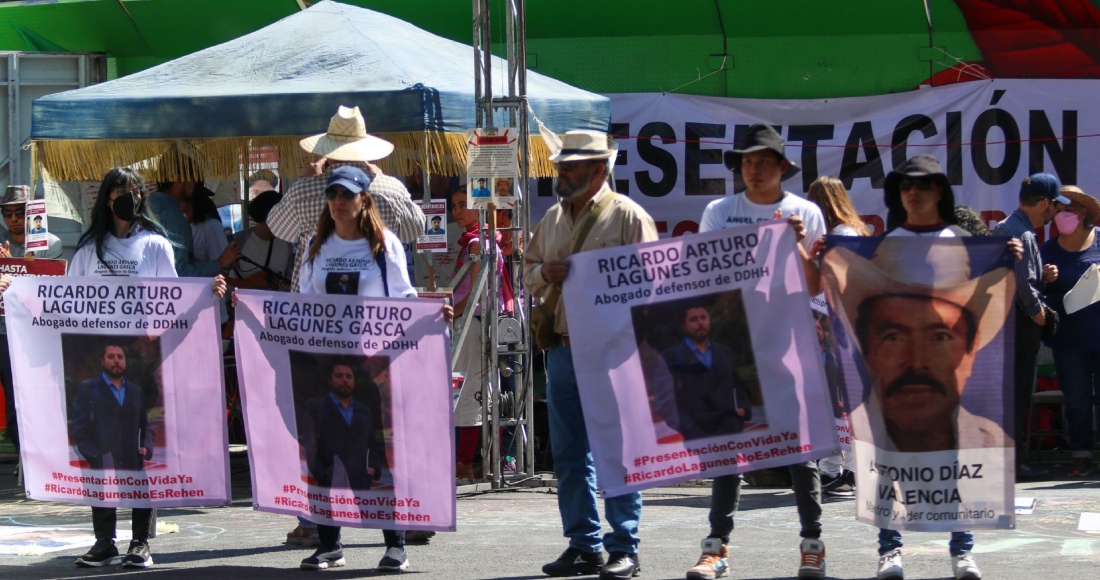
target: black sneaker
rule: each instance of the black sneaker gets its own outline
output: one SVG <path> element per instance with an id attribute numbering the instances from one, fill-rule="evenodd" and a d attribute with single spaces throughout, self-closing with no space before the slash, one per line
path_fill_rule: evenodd
<path id="1" fill-rule="evenodd" d="M 605 564 L 602 552 L 587 552 L 570 547 L 556 560 L 543 566 L 542 571 L 549 576 L 560 577 L 582 575 L 591 575 L 599 573 Z"/>
<path id="2" fill-rule="evenodd" d="M 301 561 L 300 568 L 304 570 L 321 570 L 346 566 L 346 562 L 341 548 L 338 545 L 335 549 L 329 549 L 322 547 L 318 548 L 313 555 Z"/>
<path id="3" fill-rule="evenodd" d="M 376 571 L 399 572 L 408 568 L 409 564 L 406 551 L 403 547 L 389 547 L 376 567 Z"/>
<path id="4" fill-rule="evenodd" d="M 602 580 L 626 580 L 639 575 L 641 571 L 640 561 L 637 553 L 615 552 L 610 552 L 607 564 L 603 566 L 599 578 Z"/>
<path id="5" fill-rule="evenodd" d="M 829 493 L 844 483 L 844 479 L 842 474 L 835 477 L 824 474 L 820 474 L 822 493 Z"/>
<path id="6" fill-rule="evenodd" d="M 136 540 L 132 540 L 126 555 L 123 559 L 123 566 L 129 568 L 148 568 L 152 566 L 153 562 L 147 542 Z"/>
<path id="7" fill-rule="evenodd" d="M 97 540 L 91 549 L 85 554 L 81 556 L 75 561 L 75 565 L 81 567 L 97 567 L 120 564 L 122 560 L 113 540 Z"/>

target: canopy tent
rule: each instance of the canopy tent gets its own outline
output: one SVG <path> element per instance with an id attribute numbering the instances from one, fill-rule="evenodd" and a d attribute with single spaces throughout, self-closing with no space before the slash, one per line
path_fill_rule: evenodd
<path id="1" fill-rule="evenodd" d="M 56 180 L 98 180 L 107 168 L 160 157 L 148 170 L 150 179 L 183 178 L 194 164 L 182 162 L 178 140 L 204 153 L 204 178 L 232 179 L 238 175 L 243 152 L 250 148 L 277 148 L 281 175 L 294 178 L 306 159 L 297 142 L 301 136 L 323 132 L 338 105 L 358 105 L 367 120 L 368 131 L 395 143 L 397 151 L 383 162 L 384 170 L 409 175 L 426 159 L 430 172 L 454 176 L 466 170 L 465 129 L 475 126 L 474 85 L 474 53 L 472 47 L 431 34 L 408 23 L 380 13 L 327 0 L 248 35 L 111 82 L 39 98 L 33 102 L 32 129 L 36 160 Z M 527 75 L 528 99 L 535 116 L 555 133 L 575 128 L 607 130 L 610 114 L 609 100 L 530 71 Z M 532 125 L 531 158 L 533 175 L 549 175 L 552 171 L 537 127 Z M 505 60 L 494 58 L 493 66 L 501 78 L 508 69 Z M 499 114 L 496 125 L 508 126 L 506 115 Z"/>

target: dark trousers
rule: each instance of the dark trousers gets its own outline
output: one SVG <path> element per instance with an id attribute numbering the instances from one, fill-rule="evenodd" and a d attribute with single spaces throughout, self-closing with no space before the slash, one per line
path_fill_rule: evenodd
<path id="1" fill-rule="evenodd" d="M 1016 321 L 1014 386 L 1016 455 L 1017 465 L 1025 461 L 1025 445 L 1027 429 L 1027 412 L 1030 406 L 1030 400 L 1034 389 L 1037 353 L 1040 347 L 1042 328 L 1017 307 L 1016 311 Z"/>
<path id="2" fill-rule="evenodd" d="M 800 537 L 810 539 L 819 539 L 821 534 L 821 489 L 820 476 L 816 463 L 812 461 L 789 466 L 793 484 L 797 509 L 801 525 Z M 738 506 L 742 482 L 740 474 L 715 477 L 712 484 L 712 494 L 709 518 L 711 529 L 709 537 L 722 539 L 723 544 L 728 544 L 730 535 L 734 528 L 734 519 Z"/>
<path id="3" fill-rule="evenodd" d="M 317 527 L 321 547 L 327 551 L 335 550 L 340 548 L 341 527 L 318 524 Z M 385 544 L 387 548 L 395 547 L 402 548 L 405 546 L 405 530 L 389 530 L 383 529 L 382 531 Z"/>
<path id="4" fill-rule="evenodd" d="M 7 334 L 0 334 L 0 380 L 3 384 L 6 422 L 6 431 L 17 451 L 19 446 L 12 371 L 8 343 Z M 1 318 L 0 323 L 4 323 Z"/>
<path id="5" fill-rule="evenodd" d="M 116 534 L 117 514 L 117 508 L 99 507 L 92 507 L 93 530 L 97 540 L 113 540 Z M 147 542 L 150 537 L 150 531 L 153 525 L 153 508 L 133 508 L 131 522 L 133 540 Z"/>

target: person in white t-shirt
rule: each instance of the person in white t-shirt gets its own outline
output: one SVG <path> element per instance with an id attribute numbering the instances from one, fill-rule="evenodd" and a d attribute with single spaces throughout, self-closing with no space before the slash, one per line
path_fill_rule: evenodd
<path id="1" fill-rule="evenodd" d="M 138 173 L 128 168 L 115 168 L 108 172 L 101 183 L 88 230 L 81 237 L 68 270 L 68 276 L 126 276 L 160 278 L 176 278 L 173 246 L 153 213 L 147 198 L 144 181 Z M 148 544 L 151 528 L 155 528 L 155 510 L 151 508 L 132 508 L 132 539 L 125 557 L 121 557 L 114 543 L 117 508 L 92 506 L 92 515 L 96 542 L 90 550 L 75 561 L 79 567 L 97 567 L 121 563 L 126 567 L 149 568 L 153 563 Z M 212 290 L 219 299 L 225 295 L 226 284 L 222 275 L 213 278 Z"/>
<path id="2" fill-rule="evenodd" d="M 810 201 L 782 189 L 782 180 L 797 173 L 797 166 L 786 158 L 783 138 L 769 125 L 757 124 L 749 128 L 742 142 L 742 148 L 726 152 L 723 159 L 727 168 L 743 177 L 746 187 L 744 194 L 729 196 L 708 204 L 701 218 L 700 233 L 788 217 L 788 222 L 802 237 L 799 244 L 805 267 L 813 242 L 825 234 L 825 221 L 819 208 Z M 796 504 L 801 524 L 801 561 L 798 573 L 799 578 L 821 578 L 825 576 L 825 548 L 821 539 L 821 479 L 815 462 L 805 462 L 789 466 L 794 486 Z M 741 480 L 739 475 L 718 476 L 713 480 L 710 515 L 710 533 L 702 542 L 702 553 L 696 565 L 687 572 L 688 579 L 707 579 L 724 575 L 728 570 L 728 544 L 739 499 Z M 831 408 L 819 412 L 832 414 Z"/>
<path id="3" fill-rule="evenodd" d="M 394 233 L 385 228 L 368 190 L 373 177 L 357 167 L 346 165 L 334 169 L 328 179 L 325 195 L 327 201 L 319 218 L 316 235 L 305 250 L 299 281 L 299 292 L 304 293 L 327 294 L 349 294 L 367 297 L 417 297 L 416 291 L 410 282 L 405 265 L 406 261 L 401 241 Z M 320 546 L 314 554 L 301 562 L 301 568 L 313 570 L 344 566 L 345 561 L 340 542 L 340 527 L 317 524 Z M 376 568 L 385 571 L 401 571 L 408 567 L 404 530 L 384 530 L 383 534 L 387 550 Z M 444 305 L 443 314 L 448 324 L 453 318 L 453 308 Z"/>

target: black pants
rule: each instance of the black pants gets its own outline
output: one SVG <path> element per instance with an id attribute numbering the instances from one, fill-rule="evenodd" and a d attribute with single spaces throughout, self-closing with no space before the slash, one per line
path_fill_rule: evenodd
<path id="1" fill-rule="evenodd" d="M 797 510 L 801 524 L 800 537 L 810 539 L 819 539 L 821 534 L 821 519 L 822 511 L 820 474 L 815 461 L 789 465 L 793 485 Z M 738 509 L 742 479 L 740 475 L 727 475 L 713 478 L 711 504 L 709 515 L 710 532 L 708 537 L 721 539 L 724 544 L 728 544 L 730 535 L 734 528 L 734 517 Z"/>
<path id="2" fill-rule="evenodd" d="M 340 548 L 340 539 L 341 527 L 318 524 L 317 527 L 321 547 L 327 551 L 331 551 Z M 405 546 L 405 530 L 382 530 L 385 544 L 387 548 L 395 547 L 402 548 Z"/>
<path id="3" fill-rule="evenodd" d="M 117 514 L 117 508 L 97 507 L 92 507 L 92 514 L 94 534 L 97 540 L 113 540 L 116 534 Z M 132 539 L 140 541 L 147 542 L 150 537 L 150 531 L 153 525 L 154 510 L 150 508 L 132 508 Z"/>
<path id="4" fill-rule="evenodd" d="M 19 446 L 13 380 L 7 335 L 0 333 L 0 380 L 3 384 L 6 422 L 6 430 L 18 452 Z M 1 318 L 0 323 L 4 323 Z"/>
<path id="5" fill-rule="evenodd" d="M 1017 307 L 1015 320 L 1016 324 L 1014 385 L 1016 456 L 1017 465 L 1025 461 L 1025 445 L 1027 429 L 1027 412 L 1029 408 L 1031 395 L 1034 389 L 1037 353 L 1040 347 L 1042 328 Z"/>

